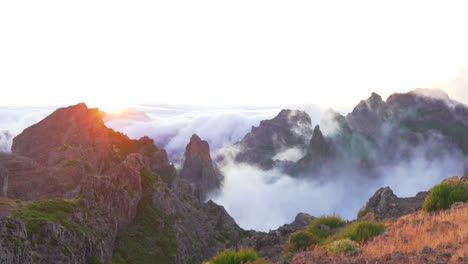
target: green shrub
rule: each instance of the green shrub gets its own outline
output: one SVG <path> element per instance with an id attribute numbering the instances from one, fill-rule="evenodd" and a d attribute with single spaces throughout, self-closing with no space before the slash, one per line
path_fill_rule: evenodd
<path id="1" fill-rule="evenodd" d="M 452 191 L 449 196 L 449 203 L 452 204 L 455 202 L 462 201 L 467 201 L 468 199 L 468 193 L 464 187 L 460 185 L 457 185 Z"/>
<path id="2" fill-rule="evenodd" d="M 54 198 L 52 199 L 37 200 L 26 205 L 21 207 L 13 212 L 12 216 L 20 218 L 26 221 L 27 232 L 29 236 L 39 231 L 42 225 L 48 222 L 55 222 L 60 223 L 65 226 L 69 228 L 76 227 L 82 228 L 76 223 L 68 220 L 67 217 L 76 207 L 78 204 L 78 200 L 66 200 L 58 198 Z"/>
<path id="3" fill-rule="evenodd" d="M 327 249 L 330 254 L 339 254 L 355 251 L 358 247 L 357 243 L 349 239 L 340 239 L 342 240 L 338 240 L 331 243 L 327 246 Z"/>
<path id="4" fill-rule="evenodd" d="M 211 260 L 206 263 L 210 264 L 239 264 L 246 263 L 251 261 L 255 261 L 259 259 L 258 255 L 255 251 L 248 249 L 242 249 L 237 252 L 235 252 L 231 250 L 225 250 L 221 252 Z"/>
<path id="5" fill-rule="evenodd" d="M 289 240 L 290 245 L 290 249 L 294 252 L 300 251 L 301 250 L 305 250 L 310 246 L 314 244 L 318 243 L 318 238 L 313 236 L 313 235 L 305 230 L 300 230 L 290 235 Z"/>
<path id="6" fill-rule="evenodd" d="M 453 180 L 451 181 L 444 181 L 443 183 L 435 185 L 430 191 L 430 194 L 426 198 L 423 204 L 423 210 L 428 211 L 433 211 L 443 209 L 447 209 L 455 202 L 468 200 L 468 184 L 464 183 L 461 181 L 454 182 Z"/>
<path id="7" fill-rule="evenodd" d="M 307 231 L 311 233 L 311 234 L 320 238 L 325 238 L 332 234 L 332 232 L 331 231 L 323 230 L 320 229 L 320 225 L 325 225 L 331 228 L 335 228 L 344 226 L 346 225 L 346 221 L 341 218 L 340 216 L 332 215 L 324 215 L 312 221 L 307 228 Z"/>
<path id="8" fill-rule="evenodd" d="M 342 233 L 342 237 L 346 238 L 350 238 L 352 240 L 357 242 L 366 241 L 371 238 L 379 235 L 383 233 L 385 229 L 384 224 L 371 221 L 360 221 L 352 224 L 344 229 Z"/>

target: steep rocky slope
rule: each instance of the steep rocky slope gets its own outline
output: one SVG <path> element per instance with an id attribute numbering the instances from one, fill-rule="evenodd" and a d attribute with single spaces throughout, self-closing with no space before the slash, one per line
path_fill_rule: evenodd
<path id="1" fill-rule="evenodd" d="M 2 208 L 9 207 L 1 213 L 7 216 L 0 219 L 0 259 L 5 263 L 97 263 L 101 261 L 120 263 L 144 263 L 147 259 L 154 263 L 198 263 L 213 256 L 218 250 L 234 244 L 248 233 L 239 228 L 222 207 L 211 202 L 203 203 L 194 197 L 192 188 L 183 178 L 178 177 L 174 166 L 169 162 L 165 151 L 156 147 L 151 139 L 145 137 L 138 140 L 133 140 L 104 126 L 102 119 L 103 113 L 96 109 L 88 109 L 83 103 L 59 109 L 40 122 L 26 129 L 13 140 L 12 154 L 0 154 L 0 175 L 2 186 Z M 142 245 L 151 247 L 149 251 L 138 252 Z"/>

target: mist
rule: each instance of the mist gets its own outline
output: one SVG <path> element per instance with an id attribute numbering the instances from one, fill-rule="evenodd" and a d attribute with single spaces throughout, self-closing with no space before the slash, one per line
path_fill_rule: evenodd
<path id="1" fill-rule="evenodd" d="M 381 187 L 389 186 L 397 196 L 402 197 L 414 196 L 421 191 L 427 191 L 434 185 L 451 176 L 462 175 L 464 171 L 463 165 L 464 159 L 462 153 L 443 153 L 435 159 L 427 159 L 425 154 L 428 149 L 423 148 L 414 150 L 411 160 L 403 160 L 397 163 L 383 165 L 377 168 L 378 178 L 370 178 L 355 167 L 337 164 L 332 168 L 328 168 L 319 172 L 308 172 L 312 175 L 301 175 L 306 177 L 294 178 L 284 173 L 278 168 L 266 171 L 244 163 L 235 163 L 232 158 L 222 164 L 220 168 L 225 177 L 224 184 L 216 196 L 210 197 L 215 202 L 224 206 L 228 212 L 242 228 L 263 231 L 273 230 L 284 224 L 292 222 L 297 214 L 301 212 L 316 216 L 335 213 L 349 220 L 355 219 L 360 208 L 364 206 L 369 198 Z"/>

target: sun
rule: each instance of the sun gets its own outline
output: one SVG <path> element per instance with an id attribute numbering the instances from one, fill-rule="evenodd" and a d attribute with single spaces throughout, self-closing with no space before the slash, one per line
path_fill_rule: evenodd
<path id="1" fill-rule="evenodd" d="M 105 112 L 108 113 L 117 113 L 117 114 L 121 113 L 126 112 L 129 106 L 121 103 L 115 102 L 105 102 L 107 103 L 103 103 L 97 104 L 97 106 L 100 110 Z"/>

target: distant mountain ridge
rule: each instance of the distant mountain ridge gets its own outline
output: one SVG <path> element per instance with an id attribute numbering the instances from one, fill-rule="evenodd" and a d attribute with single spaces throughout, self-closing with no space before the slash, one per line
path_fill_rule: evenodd
<path id="1" fill-rule="evenodd" d="M 285 171 L 293 175 L 318 174 L 321 168 L 338 163 L 343 166 L 350 166 L 360 170 L 367 170 L 370 175 L 375 167 L 410 158 L 415 155 L 413 149 L 423 149 L 422 154 L 428 159 L 433 159 L 444 153 L 456 154 L 462 157 L 468 155 L 468 108 L 464 105 L 451 100 L 443 91 L 437 90 L 418 89 L 407 93 L 393 94 L 384 102 L 379 94 L 374 93 L 367 99 L 360 102 L 346 117 L 332 110 L 327 111 L 324 115 L 321 122 L 330 134 L 323 134 L 319 126 L 313 127 L 307 114 L 301 111 L 283 110 L 273 119 L 263 121 L 234 146 L 239 150 L 234 160 L 255 165 L 263 169 L 272 169 L 277 162 L 272 158 L 281 151 L 290 148 L 298 148 L 303 150 L 305 154 L 299 161 L 287 164 Z M 293 112 L 298 118 L 287 118 Z M 301 133 L 296 133 L 298 128 L 302 128 Z M 468 164 L 466 160 L 464 165 L 468 170 Z"/>

